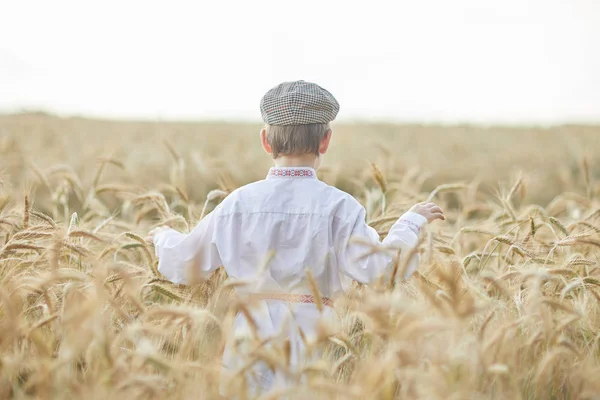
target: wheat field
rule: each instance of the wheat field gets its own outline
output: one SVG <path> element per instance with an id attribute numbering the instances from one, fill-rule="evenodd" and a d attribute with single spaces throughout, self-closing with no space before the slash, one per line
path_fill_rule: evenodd
<path id="1" fill-rule="evenodd" d="M 332 148 L 319 172 L 319 178 L 353 194 L 366 207 L 368 223 L 384 235 L 396 218 L 415 202 L 432 199 L 445 209 L 447 221 L 430 225 L 421 240 L 422 261 L 418 273 L 402 284 L 357 285 L 335 304 L 343 325 L 334 332 L 325 320 L 318 336 L 308 343 L 311 349 L 326 349 L 322 358 L 306 366 L 298 386 L 263 394 L 261 398 L 371 399 L 600 399 L 600 136 L 600 126 L 527 127 L 428 126 L 355 123 L 334 125 Z M 143 240 L 149 229 L 162 223 L 186 231 L 223 199 L 219 194 L 264 177 L 272 161 L 260 149 L 257 124 L 98 121 L 80 118 L 63 119 L 43 114 L 0 115 L 0 398 L 29 399 L 217 399 L 221 352 L 231 332 L 232 315 L 245 309 L 232 295 L 232 286 L 221 268 L 207 281 L 188 286 L 173 285 L 160 277 L 152 247 Z M 284 338 L 274 338 L 269 349 L 256 340 L 248 342 L 253 358 L 285 371 L 289 355 Z M 232 393 L 244 398 L 242 371 L 227 384 Z"/>

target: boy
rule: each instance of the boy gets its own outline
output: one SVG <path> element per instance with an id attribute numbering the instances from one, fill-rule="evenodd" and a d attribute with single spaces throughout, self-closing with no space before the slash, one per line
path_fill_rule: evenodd
<path id="1" fill-rule="evenodd" d="M 313 83 L 297 81 L 283 83 L 267 91 L 259 106 L 266 126 L 260 132 L 261 143 L 265 151 L 273 157 L 275 166 L 269 170 L 266 179 L 241 187 L 230 194 L 186 236 L 167 227 L 152 231 L 149 238 L 154 243 L 161 273 L 174 283 L 186 283 L 187 268 L 193 269 L 193 274 L 205 277 L 222 265 L 229 276 L 249 284 L 236 288 L 238 295 L 258 299 L 252 313 L 261 338 L 272 337 L 284 331 L 290 342 L 291 365 L 298 365 L 303 356 L 304 345 L 299 330 L 307 337 L 313 336 L 319 319 L 323 316 L 317 307 L 306 270 L 310 270 L 322 298 L 324 317 L 335 318 L 330 299 L 347 289 L 351 279 L 368 284 L 390 271 L 396 253 L 408 254 L 417 243 L 420 229 L 428 222 L 445 218 L 441 209 L 433 203 L 417 204 L 394 224 L 382 244 L 376 231 L 365 223 L 365 208 L 351 196 L 318 180 L 316 172 L 329 146 L 332 135 L 329 123 L 334 120 L 339 110 L 338 102 L 328 91 Z M 252 370 L 255 374 L 254 389 L 265 390 L 284 378 L 260 363 Z M 242 360 L 234 356 L 231 343 L 224 353 L 224 369 L 234 370 L 244 364 Z M 235 322 L 235 333 L 249 329 L 245 316 L 237 315 Z M 409 262 L 404 278 L 408 278 L 417 268 L 419 258 L 416 254 Z M 396 250 L 373 252 L 363 242 L 376 246 L 384 245 Z M 359 238 L 362 243 L 353 242 L 352 238 Z"/>

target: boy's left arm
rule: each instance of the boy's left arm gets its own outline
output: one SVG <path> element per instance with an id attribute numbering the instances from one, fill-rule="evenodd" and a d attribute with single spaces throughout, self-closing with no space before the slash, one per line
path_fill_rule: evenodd
<path id="1" fill-rule="evenodd" d="M 189 234 L 184 234 L 169 228 L 158 230 L 151 238 L 155 247 L 155 253 L 159 260 L 158 271 L 173 283 L 182 284 L 188 283 L 190 277 L 206 278 L 212 272 L 222 265 L 219 253 L 214 240 L 216 220 L 216 212 L 214 211 L 203 218 Z"/>

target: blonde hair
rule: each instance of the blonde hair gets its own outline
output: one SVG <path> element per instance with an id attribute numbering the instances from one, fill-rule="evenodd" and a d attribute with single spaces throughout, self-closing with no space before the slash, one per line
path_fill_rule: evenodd
<path id="1" fill-rule="evenodd" d="M 320 143 L 330 129 L 329 123 L 321 124 L 316 124 L 294 125 L 265 125 L 267 142 L 271 146 L 273 158 L 277 158 L 280 154 L 289 155 L 314 154 L 318 156 Z"/>

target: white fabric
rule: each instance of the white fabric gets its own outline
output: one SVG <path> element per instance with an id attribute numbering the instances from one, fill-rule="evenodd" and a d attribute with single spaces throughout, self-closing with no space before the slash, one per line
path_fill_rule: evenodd
<path id="1" fill-rule="evenodd" d="M 427 221 L 423 216 L 410 212 L 403 215 L 391 228 L 386 238 L 380 242 L 378 233 L 365 222 L 365 208 L 353 197 L 317 179 L 315 171 L 309 168 L 272 168 L 266 179 L 241 187 L 230 194 L 187 235 L 170 229 L 157 233 L 154 241 L 160 272 L 173 283 L 186 283 L 189 267 L 194 269 L 193 274 L 205 277 L 222 265 L 230 278 L 249 282 L 248 286 L 237 288 L 237 292 L 276 292 L 312 294 L 304 269 L 310 269 L 322 296 L 333 297 L 348 289 L 352 279 L 368 285 L 388 273 L 399 248 L 402 254 L 408 254 L 418 242 L 418 231 Z M 290 304 L 275 300 L 261 301 L 262 306 L 253 311 L 261 336 L 276 335 L 283 327 L 285 320 L 293 320 L 308 337 L 314 334 L 317 321 L 321 316 L 314 304 Z M 302 340 L 291 328 L 287 334 L 292 342 L 293 363 L 302 360 Z M 404 278 L 408 278 L 417 268 L 420 257 L 416 253 L 409 263 Z M 228 347 L 224 357 L 225 367 L 233 368 L 239 360 L 232 356 Z M 239 334 L 249 327 L 243 317 L 237 316 L 234 327 Z M 392 247 L 391 251 L 373 252 L 371 248 L 353 240 L 355 238 L 370 245 Z M 276 377 L 263 370 L 262 375 L 267 387 Z M 325 306 L 327 315 L 335 319 L 335 313 Z"/>

